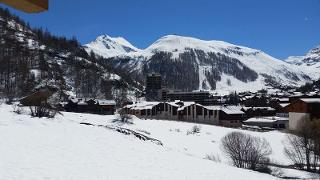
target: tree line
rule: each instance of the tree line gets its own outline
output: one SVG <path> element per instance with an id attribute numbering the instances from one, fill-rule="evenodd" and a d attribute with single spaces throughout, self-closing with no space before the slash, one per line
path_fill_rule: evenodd
<path id="1" fill-rule="evenodd" d="M 36 90 L 44 87 L 48 87 L 65 95 L 71 91 L 75 93 L 77 97 L 90 97 L 113 98 L 112 93 L 115 89 L 136 87 L 141 89 L 141 85 L 132 79 L 130 74 L 116 68 L 107 60 L 93 53 L 87 53 L 75 37 L 69 39 L 65 37 L 60 37 L 52 35 L 47 29 L 37 28 L 32 28 L 17 16 L 13 15 L 6 9 L 0 8 L 0 95 L 11 101 L 15 98 L 26 96 Z M 119 75 L 122 79 L 116 79 L 112 78 L 115 74 Z"/>

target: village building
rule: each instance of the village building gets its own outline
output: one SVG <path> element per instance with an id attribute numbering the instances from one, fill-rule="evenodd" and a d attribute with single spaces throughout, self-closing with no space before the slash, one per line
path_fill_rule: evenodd
<path id="1" fill-rule="evenodd" d="M 237 128 L 242 126 L 242 122 L 246 119 L 246 115 L 245 114 L 241 109 L 242 109 L 241 106 L 222 106 L 220 110 L 219 111 L 219 125 L 226 127 L 230 127 Z"/>
<path id="2" fill-rule="evenodd" d="M 44 89 L 40 89 L 31 94 L 20 99 L 20 104 L 24 106 L 40 106 L 42 104 L 46 104 L 48 103 L 48 99 L 54 94 L 54 90 L 52 90 L 48 88 L 42 88 Z"/>
<path id="3" fill-rule="evenodd" d="M 298 129 L 299 125 L 300 122 L 305 120 L 309 121 L 311 120 L 320 119 L 320 98 L 303 98 L 295 101 L 286 107 L 288 112 L 289 112 L 289 128 L 290 130 L 294 130 Z"/>
<path id="4" fill-rule="evenodd" d="M 160 74 L 152 73 L 150 74 L 148 74 L 146 78 L 146 100 L 149 101 L 158 101 L 162 99 L 162 76 Z"/>
<path id="5" fill-rule="evenodd" d="M 276 115 L 276 109 L 269 107 L 242 107 L 241 111 L 242 110 L 245 113 L 247 118 L 255 117 L 268 116 L 272 116 Z"/>
<path id="6" fill-rule="evenodd" d="M 195 102 L 186 102 L 176 100 L 178 101 L 166 102 L 141 102 L 128 105 L 124 107 L 128 113 L 136 116 L 140 118 L 151 119 L 159 119 L 180 121 L 197 123 L 206 124 L 219 125 L 229 127 L 241 127 L 243 121 L 245 117 L 245 113 L 241 111 L 241 107 L 235 106 L 206 106 L 199 104 Z"/>
<path id="7" fill-rule="evenodd" d="M 103 100 L 91 98 L 70 98 L 66 103 L 62 103 L 64 106 L 64 110 L 68 112 L 87 113 L 99 114 L 108 115 L 112 115 L 115 113 L 115 109 L 116 103 L 114 100 Z"/>
<path id="8" fill-rule="evenodd" d="M 209 105 L 218 104 L 218 101 L 222 98 L 219 96 L 213 96 L 210 92 L 206 91 L 197 91 L 191 92 L 173 91 L 167 91 L 163 96 L 162 100 L 167 101 L 173 101 L 177 100 L 186 101 L 192 102 L 191 101 L 204 105 Z"/>

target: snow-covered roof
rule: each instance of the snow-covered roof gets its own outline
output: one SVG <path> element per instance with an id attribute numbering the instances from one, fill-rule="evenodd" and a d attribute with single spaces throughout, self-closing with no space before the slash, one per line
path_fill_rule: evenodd
<path id="1" fill-rule="evenodd" d="M 165 102 L 168 104 L 175 107 L 179 107 L 180 106 L 176 103 L 179 103 L 181 101 L 176 101 L 174 102 Z"/>
<path id="2" fill-rule="evenodd" d="M 289 98 L 280 98 L 279 101 L 282 102 L 289 102 Z"/>
<path id="3" fill-rule="evenodd" d="M 107 100 L 99 99 L 95 101 L 99 103 L 99 105 L 116 105 L 116 102 L 113 100 Z"/>
<path id="4" fill-rule="evenodd" d="M 239 106 L 222 106 L 221 109 L 221 111 L 223 111 L 227 114 L 245 114 L 242 110 L 241 112 L 241 108 L 243 107 Z"/>
<path id="5" fill-rule="evenodd" d="M 271 107 L 243 107 L 243 111 L 244 109 L 246 111 L 250 109 L 255 110 L 261 110 L 264 109 L 262 110 L 274 111 L 275 109 Z"/>
<path id="6" fill-rule="evenodd" d="M 82 99 L 79 103 L 78 101 L 78 105 L 88 105 L 88 103 L 83 100 Z"/>
<path id="7" fill-rule="evenodd" d="M 281 108 L 282 107 L 285 107 L 289 105 L 291 103 L 280 103 Z"/>
<path id="8" fill-rule="evenodd" d="M 183 106 L 179 107 L 178 110 L 179 111 L 181 111 L 185 109 L 185 108 L 194 104 L 197 104 L 194 102 L 183 102 Z"/>
<path id="9" fill-rule="evenodd" d="M 293 96 L 292 94 L 291 97 L 297 97 L 305 95 L 306 94 L 304 94 L 300 92 L 293 92 Z"/>
<path id="10" fill-rule="evenodd" d="M 279 121 L 289 121 L 289 119 L 284 117 L 279 117 L 274 116 L 270 117 L 257 117 L 251 118 L 243 122 L 245 123 L 249 122 L 262 123 L 273 123 Z"/>
<path id="11" fill-rule="evenodd" d="M 213 106 L 203 106 L 207 109 L 212 110 L 221 110 L 221 106 L 217 105 Z"/>
<path id="12" fill-rule="evenodd" d="M 302 98 L 299 100 L 301 100 L 307 103 L 320 103 L 320 98 Z"/>
<path id="13" fill-rule="evenodd" d="M 140 110 L 147 109 L 151 109 L 155 106 L 159 104 L 161 102 L 153 102 L 141 101 L 143 102 L 138 102 L 134 104 L 125 106 L 126 108 L 130 108 L 134 110 Z"/>

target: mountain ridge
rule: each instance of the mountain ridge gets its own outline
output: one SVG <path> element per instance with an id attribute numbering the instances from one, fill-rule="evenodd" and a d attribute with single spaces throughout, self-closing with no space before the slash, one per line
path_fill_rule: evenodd
<path id="1" fill-rule="evenodd" d="M 191 37 L 187 37 L 175 35 L 167 35 L 160 38 L 146 48 L 136 51 L 107 57 L 113 62 L 115 66 L 128 70 L 138 76 L 143 80 L 146 74 L 152 72 L 157 72 L 163 75 L 165 80 L 168 82 L 168 87 L 173 89 L 196 90 L 213 90 L 236 91 L 257 90 L 270 87 L 281 86 L 299 86 L 311 80 L 316 78 L 314 73 L 306 73 L 307 71 L 299 66 L 293 65 L 273 57 L 267 54 L 262 51 L 221 41 L 209 40 L 203 40 Z M 174 79 L 180 79 L 182 75 L 189 72 L 193 75 L 188 78 L 193 79 L 191 84 L 186 78 L 181 81 L 189 85 L 176 85 L 174 80 L 170 80 L 170 75 Z M 91 50 L 95 51 L 95 49 L 87 49 L 87 52 Z M 181 68 L 189 69 L 187 72 Z M 167 69 L 178 73 L 170 72 Z"/>

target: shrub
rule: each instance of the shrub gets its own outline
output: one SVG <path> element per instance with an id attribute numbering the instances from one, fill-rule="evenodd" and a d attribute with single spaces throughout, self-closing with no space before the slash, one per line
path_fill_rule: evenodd
<path id="1" fill-rule="evenodd" d="M 13 112 L 17 114 L 22 114 L 23 109 L 21 108 L 23 107 L 18 106 L 20 105 L 15 104 L 11 107 L 13 107 Z"/>
<path id="2" fill-rule="evenodd" d="M 205 159 L 220 163 L 221 161 L 220 157 L 218 156 L 220 155 L 216 155 L 210 154 L 212 155 L 207 154 L 205 157 Z"/>
<path id="3" fill-rule="evenodd" d="M 32 117 L 36 117 L 40 118 L 45 117 L 50 118 L 54 118 L 58 111 L 51 107 L 49 104 L 45 103 L 41 103 L 40 105 L 36 106 L 30 106 L 30 110 L 31 114 Z"/>
<path id="4" fill-rule="evenodd" d="M 196 134 L 200 133 L 201 129 L 201 126 L 196 125 L 192 127 L 192 129 L 187 132 L 187 135 L 192 134 Z"/>
<path id="5" fill-rule="evenodd" d="M 241 168 L 251 169 L 258 171 L 266 171 L 267 165 L 269 164 L 269 160 L 268 156 L 270 155 L 272 151 L 270 146 L 268 142 L 264 139 L 240 132 L 232 132 L 225 136 L 222 140 L 222 149 L 231 160 L 234 166 Z"/>
<path id="6" fill-rule="evenodd" d="M 126 110 L 124 108 L 120 108 L 118 111 L 119 117 L 118 118 L 121 122 L 126 123 L 128 123 L 131 118 L 130 114 L 128 114 Z"/>

